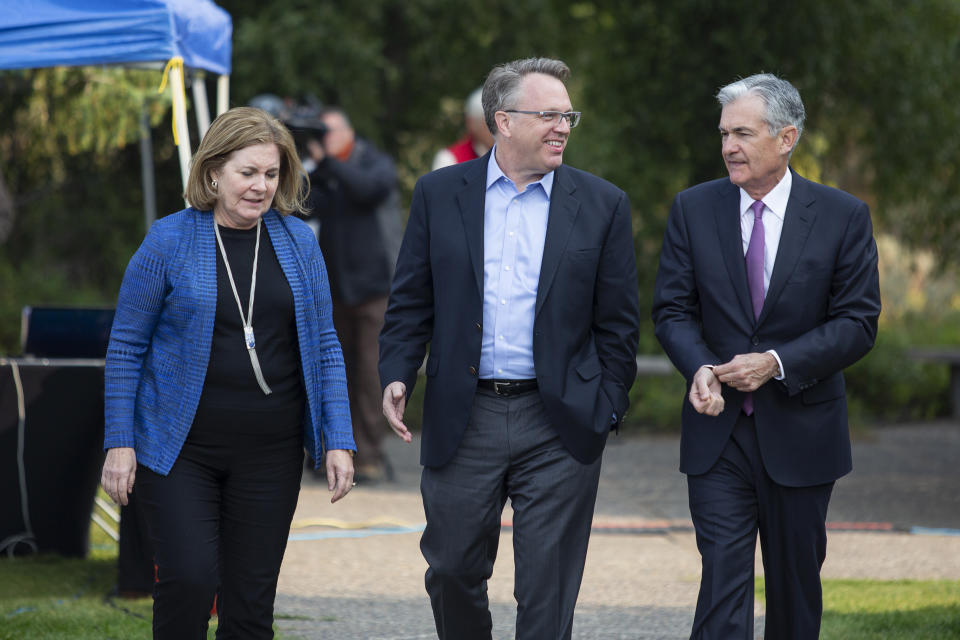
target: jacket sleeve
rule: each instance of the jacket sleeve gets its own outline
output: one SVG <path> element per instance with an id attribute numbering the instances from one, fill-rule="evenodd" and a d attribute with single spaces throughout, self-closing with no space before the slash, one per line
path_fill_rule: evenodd
<path id="1" fill-rule="evenodd" d="M 702 334 L 701 310 L 691 246 L 683 204 L 679 196 L 673 202 L 664 236 L 654 290 L 652 313 L 656 337 L 672 362 L 689 383 L 698 369 L 705 364 L 715 364 L 721 362 L 707 345 Z"/>
<path id="2" fill-rule="evenodd" d="M 342 449 L 355 450 L 347 389 L 345 368 L 341 347 L 332 321 L 332 303 L 325 264 L 319 247 L 309 231 L 301 246 L 305 245 L 308 258 L 310 283 L 312 287 L 318 331 L 310 337 L 311 347 L 309 352 L 314 360 L 309 366 L 319 368 L 321 416 L 313 416 L 314 421 L 319 420 L 319 431 L 322 435 L 324 450 Z"/>
<path id="3" fill-rule="evenodd" d="M 104 448 L 134 447 L 134 417 L 136 397 L 146 356 L 151 345 L 153 334 L 163 308 L 167 287 L 167 258 L 172 252 L 175 240 L 162 230 L 164 225 L 154 224 L 127 266 L 119 293 L 105 361 L 105 431 Z"/>
<path id="4" fill-rule="evenodd" d="M 423 360 L 427 344 L 432 336 L 434 317 L 434 303 L 433 280 L 430 258 L 430 242 L 425 199 L 421 179 L 414 188 L 409 219 L 401 247 L 384 322 L 379 339 L 380 349 L 379 370 L 382 389 L 395 380 L 404 382 L 409 397 L 417 380 L 417 371 Z"/>

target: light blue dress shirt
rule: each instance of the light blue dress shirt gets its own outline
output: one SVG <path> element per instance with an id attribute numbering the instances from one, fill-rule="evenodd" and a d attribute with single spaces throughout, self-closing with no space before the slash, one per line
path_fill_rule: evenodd
<path id="1" fill-rule="evenodd" d="M 482 339 L 479 377 L 501 379 L 531 379 L 536 377 L 533 355 L 533 329 L 535 308 L 554 174 L 550 172 L 518 193 L 515 184 L 502 171 L 496 161 L 496 146 L 488 161 L 484 217 L 484 285 Z"/>

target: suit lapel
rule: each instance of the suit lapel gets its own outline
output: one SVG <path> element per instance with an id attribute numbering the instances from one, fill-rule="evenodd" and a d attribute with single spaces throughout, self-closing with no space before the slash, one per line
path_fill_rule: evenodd
<path id="1" fill-rule="evenodd" d="M 555 170 L 553 187 L 551 193 L 547 227 L 539 278 L 535 314 L 535 318 L 541 309 L 552 284 L 572 230 L 581 204 L 573 195 L 576 187 L 562 165 Z"/>
<path id="2" fill-rule="evenodd" d="M 785 214 L 781 235 L 770 283 L 758 323 L 763 321 L 775 304 L 796 264 L 801 254 L 817 213 L 811 207 L 815 199 L 809 190 L 807 181 L 794 173 L 790 196 Z"/>
<path id="3" fill-rule="evenodd" d="M 721 195 L 718 199 L 715 212 L 715 219 L 722 255 L 737 297 L 742 309 L 752 325 L 754 320 L 754 316 L 750 297 L 743 249 L 739 207 L 740 203 L 740 189 L 728 181 L 722 187 Z"/>
<path id="4" fill-rule="evenodd" d="M 483 297 L 483 268 L 484 264 L 483 247 L 483 216 L 485 204 L 486 182 L 486 174 L 489 158 L 489 152 L 479 160 L 473 162 L 471 168 L 463 175 L 464 185 L 456 196 L 466 236 L 468 251 L 474 273 L 479 295 Z"/>

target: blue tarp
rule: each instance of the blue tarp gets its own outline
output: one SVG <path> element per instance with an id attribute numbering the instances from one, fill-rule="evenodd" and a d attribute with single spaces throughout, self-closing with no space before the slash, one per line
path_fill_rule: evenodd
<path id="1" fill-rule="evenodd" d="M 0 69 L 148 62 L 165 62 L 176 56 L 183 57 L 185 66 L 202 69 L 219 74 L 229 74 L 231 67 L 232 22 L 229 14 L 210 0 L 17 0 L 5 3 L 0 13 Z"/>

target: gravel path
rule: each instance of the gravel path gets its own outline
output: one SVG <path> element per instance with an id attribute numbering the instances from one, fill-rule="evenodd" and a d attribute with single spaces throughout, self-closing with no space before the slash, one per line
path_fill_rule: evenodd
<path id="1" fill-rule="evenodd" d="M 278 625 L 285 638 L 318 639 L 408 640 L 435 638 L 432 616 L 423 584 L 424 563 L 418 545 L 424 517 L 419 495 L 418 447 L 390 439 L 386 448 L 395 468 L 395 483 L 357 487 L 343 503 L 330 505 L 325 485 L 306 476 L 280 579 L 276 610 Z M 689 524 L 685 479 L 677 470 L 679 442 L 673 437 L 614 437 L 606 450 L 592 538 L 576 616 L 575 640 L 669 640 L 688 637 L 698 587 L 699 558 Z M 829 551 L 822 575 L 827 578 L 926 579 L 960 577 L 960 423 L 945 422 L 880 428 L 854 441 L 854 473 L 837 483 L 830 509 Z M 514 611 L 510 528 L 503 529 L 500 556 L 489 588 L 495 640 L 512 639 Z M 757 608 L 757 633 L 762 634 L 762 609 Z"/>

